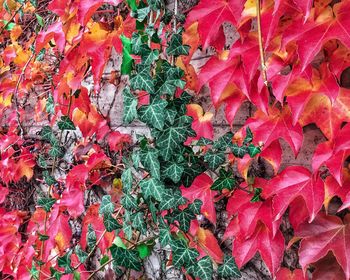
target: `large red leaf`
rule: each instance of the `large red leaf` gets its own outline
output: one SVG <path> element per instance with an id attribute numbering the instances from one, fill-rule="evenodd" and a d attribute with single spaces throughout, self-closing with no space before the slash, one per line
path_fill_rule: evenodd
<path id="1" fill-rule="evenodd" d="M 298 46 L 298 51 L 303 71 L 309 63 L 313 60 L 316 55 L 321 49 L 324 43 L 332 39 L 337 39 L 341 41 L 350 48 L 350 18 L 348 15 L 348 11 L 350 8 L 350 1 L 343 1 L 340 3 L 335 4 L 332 9 L 329 5 L 316 19 L 309 19 L 304 25 L 304 21 L 303 17 L 296 19 L 284 33 L 283 43 L 284 45 L 295 40 Z"/>
<path id="2" fill-rule="evenodd" d="M 345 273 L 347 280 L 350 276 L 350 225 L 349 227 L 350 220 L 350 216 L 349 214 L 344 217 L 344 223 L 339 217 L 333 216 L 328 216 L 323 213 L 319 213 L 318 215 L 311 224 L 307 223 L 301 225 L 295 233 L 295 235 L 302 238 L 302 239 L 299 251 L 299 261 L 303 269 L 305 270 L 309 264 L 316 262 L 327 254 L 331 250 Z"/>
<path id="3" fill-rule="evenodd" d="M 292 201 L 299 196 L 303 197 L 304 200 L 309 213 L 309 221 L 312 221 L 320 210 L 323 204 L 324 198 L 324 189 L 323 182 L 317 174 L 313 175 L 306 168 L 299 166 L 291 166 L 282 171 L 279 175 L 270 180 L 263 190 L 266 197 L 274 195 L 273 200 L 273 206 L 275 215 L 275 219 L 279 219 L 284 213 Z"/>
<path id="4" fill-rule="evenodd" d="M 258 110 L 257 111 L 252 118 L 249 119 L 246 123 L 251 129 L 253 133 L 254 137 L 254 142 L 258 145 L 260 141 L 264 144 L 264 148 L 267 148 L 271 143 L 280 138 L 282 138 L 289 143 L 295 155 L 296 155 L 300 149 L 302 142 L 303 137 L 302 130 L 301 126 L 299 124 L 293 125 L 292 123 L 292 119 L 289 108 L 286 105 L 281 111 L 276 108 L 270 107 L 269 110 L 269 115 L 264 114 L 262 111 Z"/>
<path id="5" fill-rule="evenodd" d="M 201 209 L 201 213 L 210 221 L 215 225 L 216 223 L 216 213 L 215 206 L 213 202 L 214 201 L 214 197 L 218 192 L 210 189 L 210 188 L 213 183 L 212 179 L 208 175 L 204 173 L 195 178 L 191 186 L 188 188 L 181 186 L 180 190 L 181 190 L 183 196 L 192 202 L 196 199 L 200 199 L 203 203 Z"/>
<path id="6" fill-rule="evenodd" d="M 303 271 L 300 269 L 296 269 L 292 271 L 284 267 L 282 267 L 276 274 L 276 280 L 307 280 L 306 276 L 304 276 Z"/>
<path id="7" fill-rule="evenodd" d="M 280 266 L 282 259 L 284 248 L 284 239 L 282 233 L 278 230 L 275 236 L 273 237 L 265 225 L 260 224 L 256 228 L 254 234 L 247 239 L 236 239 L 234 240 L 232 253 L 239 268 L 245 264 L 258 252 L 268 268 L 271 274 L 274 275 Z"/>
<path id="8" fill-rule="evenodd" d="M 196 137 L 190 137 L 186 140 L 186 144 L 190 144 L 193 140 L 197 140 L 201 138 L 202 137 L 207 138 L 212 140 L 214 136 L 213 127 L 212 123 L 213 113 L 209 112 L 204 113 L 203 109 L 200 105 L 196 104 L 188 104 L 187 106 L 186 104 L 187 111 L 187 115 L 191 117 L 192 117 L 193 121 L 192 122 L 192 128 L 196 133 Z"/>
<path id="9" fill-rule="evenodd" d="M 240 19 L 243 8 L 244 0 L 201 0 L 199 4 L 191 10 L 187 18 L 186 23 L 187 26 L 191 25 L 193 22 L 198 21 L 198 30 L 201 40 L 203 47 L 206 48 L 220 35 L 219 31 L 221 26 L 224 22 L 230 22 L 236 25 Z"/>

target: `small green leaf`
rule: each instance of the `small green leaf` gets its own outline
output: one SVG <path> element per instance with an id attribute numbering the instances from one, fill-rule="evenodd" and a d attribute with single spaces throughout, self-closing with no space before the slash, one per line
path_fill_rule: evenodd
<path id="1" fill-rule="evenodd" d="M 224 151 L 231 145 L 232 145 L 232 139 L 234 135 L 230 131 L 222 136 L 214 143 L 213 148 L 216 149 Z"/>
<path id="2" fill-rule="evenodd" d="M 177 190 L 175 191 L 174 191 L 170 189 L 166 189 L 163 193 L 162 199 L 162 203 L 160 205 L 160 210 L 176 209 L 179 205 L 181 205 L 186 204 L 187 200 L 187 199 L 182 196 L 181 192 Z"/>
<path id="3" fill-rule="evenodd" d="M 145 199 L 152 197 L 158 201 L 160 201 L 162 200 L 162 196 L 165 188 L 162 182 L 154 178 L 149 178 L 151 179 L 143 179 L 139 184 L 141 188 L 142 192 L 143 195 Z"/>
<path id="4" fill-rule="evenodd" d="M 106 213 L 103 217 L 103 222 L 107 232 L 111 232 L 118 229 L 121 229 L 122 227 L 117 221 L 115 218 L 113 218 L 111 214 Z"/>
<path id="5" fill-rule="evenodd" d="M 152 251 L 150 247 L 145 244 L 141 244 L 137 246 L 136 249 L 138 251 L 140 259 L 144 259 L 151 255 Z"/>
<path id="6" fill-rule="evenodd" d="M 209 139 L 202 137 L 197 141 L 198 142 L 194 145 L 201 146 L 212 145 L 213 143 L 213 141 Z"/>
<path id="7" fill-rule="evenodd" d="M 151 148 L 147 149 L 147 150 L 140 153 L 140 157 L 142 165 L 144 166 L 147 171 L 149 171 L 152 176 L 153 177 L 159 180 L 160 178 L 160 164 L 158 158 L 159 153 L 157 149 Z"/>
<path id="8" fill-rule="evenodd" d="M 232 144 L 230 148 L 231 148 L 231 150 L 234 155 L 235 156 L 239 158 L 243 158 L 248 152 L 248 148 L 245 146 L 241 146 L 241 147 L 236 144 Z"/>
<path id="9" fill-rule="evenodd" d="M 49 126 L 45 126 L 41 129 L 40 133 L 40 137 L 41 135 L 42 139 L 48 141 L 52 144 L 54 144 L 58 142 L 58 140 L 56 139 L 51 127 Z"/>
<path id="10" fill-rule="evenodd" d="M 129 87 L 125 87 L 123 91 L 123 122 L 126 123 L 131 123 L 137 116 L 137 107 L 138 101 L 136 97 L 132 94 L 131 93 Z"/>
<path id="11" fill-rule="evenodd" d="M 5 25 L 5 30 L 10 31 L 16 26 L 16 24 L 12 22 L 8 22 L 7 20 L 2 20 L 3 22 L 4 27 Z"/>
<path id="12" fill-rule="evenodd" d="M 58 257 L 58 266 L 64 268 L 66 274 L 67 273 L 72 273 L 73 271 L 73 267 L 71 265 L 71 260 L 72 250 L 69 250 L 66 254 L 61 257 Z"/>
<path id="13" fill-rule="evenodd" d="M 152 78 L 151 73 L 151 66 L 149 65 L 139 64 L 136 66 L 137 70 L 137 74 L 131 76 L 130 81 L 130 85 L 133 90 L 144 90 L 151 94 L 154 92 L 154 87 Z"/>
<path id="14" fill-rule="evenodd" d="M 61 273 L 52 267 L 50 267 L 50 273 L 51 277 L 52 277 L 56 280 L 60 280 L 62 276 L 62 273 Z"/>
<path id="15" fill-rule="evenodd" d="M 68 116 L 62 116 L 60 121 L 57 122 L 58 128 L 61 130 L 74 130 L 76 129 L 74 124 Z"/>
<path id="16" fill-rule="evenodd" d="M 192 274 L 202 280 L 211 280 L 213 275 L 213 265 L 211 260 L 209 256 L 205 256 L 199 260 L 187 269 L 187 272 Z"/>
<path id="17" fill-rule="evenodd" d="M 130 191 L 132 187 L 132 184 L 133 180 L 131 168 L 128 168 L 124 170 L 121 176 L 121 178 L 123 186 L 123 191 L 126 193 Z"/>
<path id="18" fill-rule="evenodd" d="M 252 158 L 258 154 L 261 153 L 261 148 L 259 146 L 255 146 L 252 144 L 251 143 L 248 147 L 248 152 L 251 158 Z"/>
<path id="19" fill-rule="evenodd" d="M 164 110 L 167 105 L 167 101 L 158 97 L 153 99 L 151 103 L 148 105 L 141 106 L 138 111 L 140 120 L 145 123 L 152 127 L 162 130 L 164 125 L 165 118 L 165 114 Z"/>
<path id="20" fill-rule="evenodd" d="M 182 35 L 180 34 L 173 34 L 170 41 L 168 46 L 166 50 L 167 55 L 179 56 L 182 55 L 188 55 L 190 47 L 182 44 Z"/>
<path id="21" fill-rule="evenodd" d="M 136 17 L 139 22 L 141 22 L 145 20 L 148 15 L 150 11 L 150 7 L 147 7 L 143 8 L 137 9 L 136 13 Z"/>
<path id="22" fill-rule="evenodd" d="M 262 188 L 254 188 L 254 195 L 250 201 L 252 202 L 256 202 L 261 201 L 261 196 L 260 196 L 262 192 Z"/>
<path id="23" fill-rule="evenodd" d="M 209 151 L 208 150 L 204 156 L 204 160 L 208 163 L 209 168 L 213 170 L 217 169 L 219 166 L 225 162 L 225 156 L 223 152 L 219 152 L 217 153 L 210 150 Z"/>
<path id="24" fill-rule="evenodd" d="M 62 158 L 63 157 L 65 153 L 65 149 L 57 143 L 57 144 L 52 145 L 51 149 L 49 151 L 49 155 L 52 157 L 58 158 Z"/>
<path id="25" fill-rule="evenodd" d="M 202 208 L 203 202 L 201 200 L 197 199 L 195 199 L 190 205 L 189 203 L 188 210 L 192 212 L 193 214 L 198 215 L 200 214 L 201 206 Z"/>
<path id="26" fill-rule="evenodd" d="M 138 251 L 134 250 L 130 250 L 124 249 L 113 244 L 110 248 L 111 254 L 116 264 L 123 267 L 132 269 L 137 271 L 141 271 L 142 265 L 141 259 L 139 257 Z"/>
<path id="27" fill-rule="evenodd" d="M 132 195 L 128 194 L 124 194 L 121 199 L 121 203 L 124 208 L 128 210 L 134 210 L 138 208 L 138 206 L 136 200 Z"/>
<path id="28" fill-rule="evenodd" d="M 49 236 L 47 235 L 42 234 L 38 233 L 39 239 L 41 241 L 45 241 L 49 239 Z"/>
<path id="29" fill-rule="evenodd" d="M 97 241 L 97 237 L 92 225 L 90 223 L 88 226 L 88 231 L 86 236 L 87 246 L 88 246 L 90 250 L 95 246 Z"/>
<path id="30" fill-rule="evenodd" d="M 182 165 L 175 162 L 170 162 L 166 163 L 162 172 L 164 177 L 167 178 L 171 179 L 174 183 L 178 183 L 181 179 L 182 175 L 184 171 L 184 167 Z"/>
<path id="31" fill-rule="evenodd" d="M 132 50 L 131 44 L 131 40 L 123 35 L 121 35 L 120 38 L 122 42 L 123 47 L 122 51 L 122 55 L 121 74 L 124 75 L 129 75 L 131 72 L 133 64 L 133 60 L 134 61 L 130 54 L 131 54 L 131 48 Z"/>
<path id="32" fill-rule="evenodd" d="M 46 102 L 46 112 L 50 114 L 54 114 L 55 113 L 55 109 L 53 108 L 55 108 L 53 96 L 50 93 L 49 95 Z"/>
<path id="33" fill-rule="evenodd" d="M 249 126 L 247 126 L 246 131 L 246 136 L 243 142 L 243 144 L 247 144 L 252 142 L 253 138 L 253 135 L 251 129 L 250 130 Z"/>
<path id="34" fill-rule="evenodd" d="M 186 232 L 189 230 L 191 221 L 196 218 L 195 214 L 188 208 L 178 212 L 174 217 L 174 219 L 178 221 L 179 225 L 179 228 L 185 232 Z"/>
<path id="35" fill-rule="evenodd" d="M 132 221 L 132 227 L 136 229 L 142 234 L 146 234 L 147 230 L 147 226 L 145 222 L 145 218 L 143 213 L 141 212 L 139 212 L 134 215 L 133 214 Z"/>
<path id="36" fill-rule="evenodd" d="M 108 262 L 109 260 L 109 256 L 108 255 L 104 255 L 100 260 L 100 264 L 101 266 Z"/>
<path id="37" fill-rule="evenodd" d="M 111 201 L 111 196 L 109 195 L 104 195 L 102 198 L 102 199 L 99 210 L 99 214 L 112 214 L 114 210 L 114 205 Z"/>
<path id="38" fill-rule="evenodd" d="M 45 211 L 46 212 L 50 212 L 51 208 L 54 204 L 56 201 L 57 200 L 53 198 L 43 197 L 39 197 L 37 202 L 38 204 L 38 206 L 42 207 Z"/>
<path id="39" fill-rule="evenodd" d="M 40 26 L 43 27 L 45 23 L 44 24 L 44 20 L 39 14 L 35 13 L 35 15 Z"/>
<path id="40" fill-rule="evenodd" d="M 180 239 L 181 240 L 175 240 L 171 242 L 172 253 L 173 255 L 173 265 L 176 267 L 180 269 L 184 265 L 188 266 L 195 263 L 197 258 L 199 255 L 198 251 L 194 249 L 188 247 L 184 241 Z"/>
<path id="41" fill-rule="evenodd" d="M 47 170 L 44 170 L 43 173 L 44 180 L 47 185 L 50 186 L 55 185 L 57 183 L 56 179 L 52 176 L 50 174 Z"/>
<path id="42" fill-rule="evenodd" d="M 159 241 L 162 247 L 164 247 L 170 244 L 172 240 L 171 232 L 170 231 L 168 227 L 164 226 L 159 228 Z"/>
<path id="43" fill-rule="evenodd" d="M 235 277 L 240 278 L 241 276 L 241 274 L 233 257 L 228 255 L 225 255 L 224 258 L 224 263 L 220 265 L 219 266 L 217 271 L 219 276 L 224 278 L 228 278 Z"/>
<path id="44" fill-rule="evenodd" d="M 215 180 L 215 181 L 211 187 L 212 190 L 220 190 L 220 191 L 224 189 L 231 190 L 233 189 L 235 184 L 235 180 L 233 177 L 233 176 L 232 172 L 227 172 L 223 169 L 221 169 L 219 178 Z"/>
<path id="45" fill-rule="evenodd" d="M 75 252 L 80 262 L 83 263 L 87 260 L 88 254 L 84 251 L 81 249 L 80 245 L 77 245 L 75 248 Z"/>

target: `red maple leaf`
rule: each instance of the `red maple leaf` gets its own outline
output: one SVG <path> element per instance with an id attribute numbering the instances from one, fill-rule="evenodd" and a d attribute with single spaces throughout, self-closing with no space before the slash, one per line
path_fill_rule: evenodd
<path id="1" fill-rule="evenodd" d="M 323 213 L 319 213 L 311 224 L 307 223 L 301 225 L 294 235 L 302 238 L 299 251 L 299 261 L 304 271 L 308 265 L 317 261 L 327 255 L 328 251 L 332 251 L 338 262 L 342 268 L 345 274 L 347 279 L 350 277 L 350 262 L 348 261 L 350 256 L 350 216 L 349 214 L 344 217 L 343 222 L 339 217 L 333 216 L 328 216 Z"/>
<path id="2" fill-rule="evenodd" d="M 198 21 L 198 30 L 201 40 L 201 42 L 204 48 L 207 48 L 220 34 L 219 32 L 220 28 L 224 22 L 230 22 L 236 25 L 240 19 L 243 8 L 244 0 L 201 0 L 199 4 L 191 10 L 187 18 L 186 22 L 186 26 L 190 26 L 193 22 Z"/>
<path id="3" fill-rule="evenodd" d="M 215 225 L 216 223 L 216 213 L 215 206 L 213 202 L 214 201 L 214 197 L 217 193 L 217 191 L 209 189 L 213 183 L 212 179 L 206 174 L 204 173 L 195 178 L 191 186 L 187 188 L 183 186 L 180 187 L 183 196 L 192 202 L 196 199 L 200 199 L 203 203 L 201 209 L 201 213 L 210 221 Z"/>

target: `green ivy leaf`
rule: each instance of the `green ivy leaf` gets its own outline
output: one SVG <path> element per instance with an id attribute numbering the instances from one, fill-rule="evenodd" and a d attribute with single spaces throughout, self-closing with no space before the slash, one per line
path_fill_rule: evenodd
<path id="1" fill-rule="evenodd" d="M 101 266 L 108 262 L 109 260 L 109 256 L 108 255 L 104 255 L 100 260 L 100 264 Z"/>
<path id="2" fill-rule="evenodd" d="M 132 221 L 133 221 L 132 224 L 133 228 L 137 229 L 141 234 L 146 234 L 147 230 L 147 226 L 145 222 L 145 218 L 143 213 L 141 212 L 139 212 L 134 215 L 133 214 Z"/>
<path id="3" fill-rule="evenodd" d="M 38 206 L 42 207 L 45 211 L 46 212 L 50 212 L 51 208 L 54 204 L 56 201 L 57 200 L 53 198 L 43 197 L 39 197 L 37 202 L 38 204 Z"/>
<path id="4" fill-rule="evenodd" d="M 150 11 L 150 7 L 147 7 L 143 8 L 137 9 L 136 13 L 136 17 L 139 22 L 141 22 L 145 20 L 148 15 Z"/>
<path id="5" fill-rule="evenodd" d="M 213 170 L 217 169 L 219 166 L 225 162 L 225 156 L 223 152 L 219 152 L 217 153 L 210 150 L 209 151 L 208 150 L 204 156 L 204 160 L 208 163 L 209 168 Z"/>
<path id="6" fill-rule="evenodd" d="M 177 190 L 175 191 L 174 191 L 170 189 L 166 189 L 163 193 L 162 199 L 162 203 L 160 205 L 160 209 L 161 211 L 171 209 L 175 209 L 180 205 L 186 204 L 187 200 L 187 199 L 182 196 L 181 192 Z"/>
<path id="7" fill-rule="evenodd" d="M 142 35 L 139 33 L 133 33 L 132 36 L 131 40 L 132 52 L 134 54 L 141 55 L 141 48 L 143 44 L 147 41 L 147 35 L 146 37 L 143 33 Z"/>
<path id="8" fill-rule="evenodd" d="M 202 200 L 196 199 L 190 204 L 189 203 L 188 210 L 191 212 L 195 215 L 199 215 L 200 213 L 201 208 L 203 204 Z"/>
<path id="9" fill-rule="evenodd" d="M 75 252 L 78 258 L 81 263 L 85 263 L 86 259 L 87 261 L 88 254 L 89 253 L 87 253 L 81 249 L 80 245 L 77 245 L 75 248 Z"/>
<path id="10" fill-rule="evenodd" d="M 252 158 L 258 154 L 261 153 L 261 148 L 259 146 L 255 146 L 252 144 L 251 143 L 248 147 L 248 152 L 251 158 Z"/>
<path id="11" fill-rule="evenodd" d="M 61 130 L 74 130 L 76 129 L 74 124 L 68 116 L 62 116 L 60 121 L 57 122 L 58 128 Z"/>
<path id="12" fill-rule="evenodd" d="M 42 139 L 48 141 L 52 144 L 58 143 L 58 141 L 55 136 L 53 132 L 51 127 L 49 126 L 45 126 L 41 129 L 40 133 L 40 137 L 41 135 Z"/>
<path id="13" fill-rule="evenodd" d="M 109 195 L 104 195 L 102 198 L 102 199 L 99 210 L 99 214 L 112 214 L 114 210 L 114 205 L 111 201 L 111 196 Z"/>
<path id="14" fill-rule="evenodd" d="M 131 93 L 129 87 L 125 87 L 122 94 L 123 94 L 123 122 L 126 123 L 131 123 L 137 116 L 137 107 L 138 101 L 136 97 L 132 94 Z"/>
<path id="15" fill-rule="evenodd" d="M 52 277 L 57 280 L 60 280 L 62 276 L 62 273 L 61 273 L 52 267 L 50 267 L 50 273 L 51 277 Z"/>
<path id="16" fill-rule="evenodd" d="M 160 72 L 156 74 L 155 82 L 156 94 L 159 95 L 165 94 L 169 95 L 173 95 L 178 86 L 180 88 L 184 88 L 184 87 L 186 83 L 182 78 L 184 76 L 184 72 L 181 68 L 172 66 L 167 64 L 166 63 L 164 67 L 163 65 L 164 72 Z"/>
<path id="17" fill-rule="evenodd" d="M 58 257 L 58 266 L 64 268 L 64 272 L 67 273 L 72 273 L 73 271 L 73 267 L 71 265 L 71 260 L 72 250 L 69 250 L 66 254 L 61 257 Z"/>
<path id="18" fill-rule="evenodd" d="M 118 229 L 121 229 L 122 227 L 117 221 L 111 214 L 106 213 L 103 217 L 103 222 L 107 232 L 111 232 Z"/>
<path id="19" fill-rule="evenodd" d="M 49 170 L 44 170 L 43 172 L 43 176 L 45 183 L 49 186 L 55 185 L 57 183 L 56 179 L 52 176 L 50 174 L 48 171 Z"/>
<path id="20" fill-rule="evenodd" d="M 152 176 L 153 177 L 159 180 L 160 178 L 160 164 L 158 158 L 159 154 L 158 150 L 157 150 L 153 148 L 149 148 L 149 149 L 140 153 L 140 157 L 142 165 L 146 168 L 145 169 L 149 171 Z"/>
<path id="21" fill-rule="evenodd" d="M 246 131 L 246 136 L 243 142 L 243 144 L 247 144 L 252 142 L 253 138 L 253 135 L 251 129 L 250 130 L 249 126 L 247 126 Z"/>
<path id="22" fill-rule="evenodd" d="M 182 44 L 182 35 L 180 34 L 173 34 L 166 50 L 167 55 L 179 56 L 182 55 L 188 55 L 190 47 Z"/>
<path id="23" fill-rule="evenodd" d="M 90 223 L 88 226 L 88 231 L 86 236 L 87 246 L 88 246 L 90 250 L 95 246 L 97 241 L 97 237 L 92 225 Z"/>
<path id="24" fill-rule="evenodd" d="M 45 241 L 49 239 L 49 236 L 48 235 L 40 234 L 38 231 L 39 240 L 41 241 Z"/>
<path id="25" fill-rule="evenodd" d="M 142 263 L 136 250 L 130 250 L 124 249 L 113 244 L 110 248 L 111 253 L 115 263 L 116 264 L 123 267 L 132 269 L 137 271 L 141 271 Z"/>
<path id="26" fill-rule="evenodd" d="M 202 280 L 211 280 L 213 275 L 213 265 L 211 260 L 209 256 L 205 256 L 196 262 L 191 266 L 187 269 L 187 272 L 192 274 Z"/>
<path id="27" fill-rule="evenodd" d="M 46 102 L 46 112 L 49 114 L 54 114 L 55 112 L 54 108 L 55 108 L 54 100 L 52 95 L 50 93 L 49 95 Z M 45 50 L 44 48 L 43 50 Z"/>
<path id="28" fill-rule="evenodd" d="M 162 196 L 165 188 L 162 182 L 157 179 L 153 178 L 149 178 L 151 179 L 143 179 L 139 184 L 141 188 L 142 192 L 143 195 L 145 199 L 152 197 L 158 201 L 160 201 L 162 200 Z"/>
<path id="29" fill-rule="evenodd" d="M 131 72 L 133 64 L 133 59 L 130 54 L 131 52 L 131 40 L 123 35 L 120 36 L 123 47 L 122 51 L 122 55 L 121 74 L 124 75 L 129 75 Z"/>
<path id="30" fill-rule="evenodd" d="M 196 145 L 199 146 L 213 145 L 213 141 L 209 139 L 202 137 L 197 141 Z"/>
<path id="31" fill-rule="evenodd" d="M 29 271 L 31 278 L 36 279 L 34 280 L 39 280 L 39 271 L 36 267 L 34 261 L 32 263 L 32 267 Z"/>
<path id="32" fill-rule="evenodd" d="M 145 123 L 152 127 L 162 130 L 164 125 L 165 118 L 165 114 L 164 110 L 167 105 L 167 101 L 158 97 L 153 99 L 151 103 L 148 105 L 141 106 L 138 111 L 140 120 Z"/>
<path id="33" fill-rule="evenodd" d="M 236 277 L 240 278 L 241 276 L 241 274 L 233 257 L 228 255 L 225 255 L 223 264 L 219 265 L 219 266 L 217 271 L 219 276 L 225 278 Z"/>
<path id="34" fill-rule="evenodd" d="M 232 139 L 234 135 L 230 131 L 222 136 L 214 143 L 213 148 L 216 149 L 224 151 L 229 147 L 232 145 Z"/>
<path id="35" fill-rule="evenodd" d="M 164 168 L 162 172 L 163 176 L 170 179 L 175 183 L 178 183 L 181 179 L 182 175 L 184 171 L 184 167 L 182 165 L 175 162 L 170 162 L 166 163 Z"/>
<path id="36" fill-rule="evenodd" d="M 51 149 L 49 151 L 49 155 L 52 157 L 58 158 L 62 158 L 63 157 L 65 153 L 65 149 L 57 143 L 58 144 L 54 143 L 56 144 L 52 145 Z"/>
<path id="37" fill-rule="evenodd" d="M 171 233 L 168 227 L 164 225 L 159 228 L 159 241 L 162 247 L 164 247 L 171 244 L 172 238 Z"/>
<path id="38" fill-rule="evenodd" d="M 165 161 L 170 160 L 171 156 L 180 148 L 182 143 L 186 140 L 188 136 L 191 136 L 191 128 L 192 118 L 187 116 L 183 116 L 178 118 L 172 126 L 169 126 L 159 133 L 157 141 L 158 146 L 160 151 L 160 155 L 162 156 Z"/>
<path id="39" fill-rule="evenodd" d="M 138 208 L 138 206 L 136 200 L 132 195 L 128 194 L 124 194 L 121 199 L 121 203 L 124 208 L 128 210 L 134 210 Z"/>
<path id="40" fill-rule="evenodd" d="M 261 201 L 261 196 L 260 196 L 262 192 L 262 188 L 254 188 L 254 195 L 250 201 L 253 202 L 257 202 Z"/>
<path id="41" fill-rule="evenodd" d="M 180 268 L 185 265 L 189 266 L 196 262 L 196 259 L 199 255 L 198 251 L 194 249 L 188 247 L 184 241 L 180 239 L 181 240 L 175 240 L 171 242 L 171 245 L 173 257 L 173 265 L 178 268 Z"/>
<path id="42" fill-rule="evenodd" d="M 145 44 L 143 44 L 141 48 L 141 56 L 142 64 L 147 65 L 151 65 L 154 61 L 158 59 L 159 55 L 159 50 L 156 49 L 152 50 Z"/>
<path id="43" fill-rule="evenodd" d="M 141 244 L 137 246 L 136 249 L 138 251 L 140 259 L 144 259 L 151 255 L 152 251 L 150 247 L 148 245 L 144 244 Z"/>
<path id="44" fill-rule="evenodd" d="M 128 168 L 124 170 L 121 176 L 121 178 L 123 186 L 123 191 L 126 193 L 130 191 L 132 187 L 132 184 L 133 180 L 131 168 Z"/>
<path id="45" fill-rule="evenodd" d="M 215 181 L 211 187 L 212 190 L 220 190 L 220 191 L 224 189 L 231 190 L 233 189 L 235 184 L 235 180 L 232 176 L 232 172 L 227 172 L 223 169 L 221 169 L 219 178 L 215 180 Z"/>
<path id="46" fill-rule="evenodd" d="M 154 87 L 152 77 L 150 73 L 151 69 L 150 65 L 139 64 L 136 66 L 137 70 L 137 74 L 131 76 L 130 81 L 130 85 L 133 90 L 144 90 L 151 94 L 154 92 Z"/>
<path id="47" fill-rule="evenodd" d="M 245 146 L 239 146 L 236 144 L 232 144 L 230 148 L 231 148 L 231 150 L 234 155 L 235 156 L 239 158 L 243 158 L 248 152 L 248 148 Z"/>
<path id="48" fill-rule="evenodd" d="M 179 224 L 179 228 L 185 232 L 186 232 L 189 230 L 191 221 L 192 220 L 196 218 L 195 214 L 188 208 L 178 212 L 174 217 L 175 220 L 177 220 Z"/>

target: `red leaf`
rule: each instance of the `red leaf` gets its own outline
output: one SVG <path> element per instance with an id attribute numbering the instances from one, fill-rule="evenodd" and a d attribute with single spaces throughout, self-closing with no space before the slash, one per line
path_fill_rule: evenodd
<path id="1" fill-rule="evenodd" d="M 116 6 L 123 1 L 121 0 L 84 0 L 79 2 L 78 13 L 78 19 L 82 26 L 85 26 L 86 24 L 97 9 L 103 4 L 108 4 Z"/>
<path id="2" fill-rule="evenodd" d="M 194 238 L 195 239 L 190 241 L 190 246 L 196 248 L 199 252 L 201 257 L 208 255 L 217 263 L 222 263 L 224 254 L 223 253 L 218 243 L 218 241 L 210 230 L 206 229 L 203 228 L 199 226 L 197 220 L 192 220 L 191 225 L 189 232 Z"/>
<path id="3" fill-rule="evenodd" d="M 276 274 L 276 280 L 307 280 L 307 279 L 304 275 L 302 270 L 300 269 L 296 269 L 292 271 L 284 267 L 282 267 Z"/>
<path id="4" fill-rule="evenodd" d="M 196 104 L 188 104 L 187 106 L 186 104 L 187 111 L 187 115 L 193 118 L 192 125 L 191 124 L 192 129 L 196 132 L 196 137 L 190 137 L 186 140 L 185 144 L 190 144 L 193 140 L 197 140 L 201 138 L 202 137 L 207 138 L 212 140 L 214 135 L 212 122 L 211 122 L 213 115 L 213 113 L 209 112 L 204 113 L 203 109 L 200 105 Z"/>
<path id="5" fill-rule="evenodd" d="M 344 216 L 344 224 L 339 217 L 333 216 L 328 216 L 320 212 L 311 224 L 306 223 L 300 226 L 295 235 L 302 238 L 302 239 L 299 251 L 299 261 L 303 269 L 305 270 L 309 264 L 313 263 L 325 256 L 331 250 L 345 273 L 347 280 L 350 276 L 350 262 L 348 261 L 350 257 L 350 234 L 349 229 L 350 215 Z"/>
<path id="6" fill-rule="evenodd" d="M 316 268 L 312 274 L 312 279 L 323 280 L 346 280 L 345 274 L 335 258 L 332 253 L 328 253 L 326 257 L 323 258 L 314 264 L 312 265 Z"/>
<path id="7" fill-rule="evenodd" d="M 309 63 L 313 60 L 316 55 L 321 49 L 323 44 L 329 40 L 333 39 L 337 39 L 349 47 L 350 47 L 350 37 L 349 33 L 350 19 L 347 12 L 350 8 L 350 2 L 345 1 L 335 4 L 332 8 L 328 6 L 315 20 L 309 19 L 304 25 L 302 17 L 295 20 L 292 24 L 284 33 L 283 43 L 284 47 L 288 42 L 296 41 L 298 47 L 298 51 L 303 71 Z"/>
<path id="8" fill-rule="evenodd" d="M 258 225 L 255 230 L 252 236 L 247 239 L 236 239 L 234 240 L 232 253 L 234 257 L 239 268 L 240 268 L 245 264 L 258 252 L 260 253 L 262 259 L 265 263 L 269 270 L 272 275 L 274 275 L 280 266 L 282 260 L 284 248 L 284 239 L 282 233 L 278 230 L 274 238 L 266 227 L 262 224 Z"/>
<path id="9" fill-rule="evenodd" d="M 207 48 L 216 38 L 218 36 L 220 36 L 218 32 L 221 26 L 225 22 L 230 22 L 236 25 L 240 19 L 243 8 L 244 0 L 201 0 L 199 4 L 192 9 L 187 18 L 186 22 L 186 26 L 190 26 L 193 22 L 198 21 L 198 30 L 203 48 Z"/>
<path id="10" fill-rule="evenodd" d="M 320 210 L 324 200 L 324 191 L 323 182 L 318 174 L 312 175 L 306 168 L 299 166 L 291 166 L 282 171 L 279 175 L 270 180 L 263 190 L 264 196 L 268 197 L 275 195 L 273 198 L 273 206 L 275 215 L 275 219 L 280 219 L 292 201 L 299 196 L 303 197 L 304 200 L 309 213 L 309 221 L 312 221 Z"/>
<path id="11" fill-rule="evenodd" d="M 58 21 L 49 26 L 49 27 L 46 31 L 42 31 L 38 33 L 36 41 L 36 53 L 38 53 L 50 40 L 54 39 L 57 46 L 60 52 L 64 51 L 65 40 L 66 42 L 64 33 L 62 29 L 62 21 Z"/>
<path id="12" fill-rule="evenodd" d="M 292 124 L 292 118 L 288 107 L 286 106 L 280 111 L 276 108 L 269 108 L 269 115 L 265 115 L 262 111 L 258 110 L 253 117 L 249 119 L 246 123 L 247 126 L 249 126 L 253 133 L 254 137 L 254 142 L 258 145 L 260 141 L 264 144 L 264 149 L 268 147 L 271 143 L 280 138 L 282 138 L 289 143 L 296 156 L 301 147 L 303 137 L 301 125 L 297 124 L 294 127 Z"/>
<path id="13" fill-rule="evenodd" d="M 204 173 L 195 178 L 192 184 L 188 189 L 183 186 L 180 187 L 183 196 L 192 202 L 196 199 L 200 199 L 203 203 L 201 209 L 201 213 L 210 221 L 216 226 L 216 212 L 214 202 L 213 204 L 214 197 L 218 192 L 210 189 L 210 188 L 213 183 L 212 179 L 208 175 Z"/>

